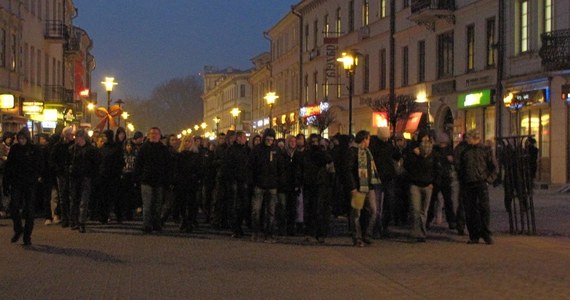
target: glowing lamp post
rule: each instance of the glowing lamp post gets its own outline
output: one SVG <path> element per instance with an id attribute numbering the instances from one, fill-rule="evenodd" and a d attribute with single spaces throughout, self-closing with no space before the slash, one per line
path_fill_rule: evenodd
<path id="1" fill-rule="evenodd" d="M 268 92 L 265 96 L 264 98 L 269 106 L 270 107 L 269 118 L 269 128 L 272 128 L 273 123 L 272 114 L 273 105 L 274 105 L 279 96 L 277 96 L 275 92 Z"/>
<path id="2" fill-rule="evenodd" d="M 336 60 L 342 64 L 345 70 L 349 79 L 349 109 L 348 116 L 349 114 L 348 134 L 352 134 L 352 103 L 353 99 L 354 79 L 354 73 L 356 68 L 358 64 L 358 58 L 356 53 L 343 52 L 341 57 Z"/>
<path id="3" fill-rule="evenodd" d="M 107 92 L 107 112 L 110 112 L 111 93 L 115 85 L 118 85 L 118 83 L 114 81 L 114 77 L 105 77 L 105 81 L 101 82 L 104 85 Z M 110 120 L 108 120 L 107 125 L 107 129 L 110 129 Z"/>
<path id="4" fill-rule="evenodd" d="M 238 109 L 240 108 L 234 107 L 230 112 L 230 113 L 234 118 L 234 130 L 237 130 L 237 119 L 239 115 L 242 112 Z"/>

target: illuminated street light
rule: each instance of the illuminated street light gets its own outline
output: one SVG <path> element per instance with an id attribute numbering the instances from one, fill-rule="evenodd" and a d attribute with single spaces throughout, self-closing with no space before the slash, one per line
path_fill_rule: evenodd
<path id="1" fill-rule="evenodd" d="M 277 96 L 275 92 L 268 92 L 265 96 L 264 98 L 269 106 L 270 107 L 269 120 L 270 120 L 269 124 L 269 128 L 272 128 L 273 123 L 272 114 L 273 105 L 274 105 L 279 96 Z"/>
<path id="2" fill-rule="evenodd" d="M 341 63 L 342 63 L 345 70 L 349 79 L 349 110 L 348 115 L 349 113 L 348 135 L 352 134 L 352 105 L 354 89 L 354 74 L 356 67 L 358 64 L 358 58 L 356 52 L 343 52 L 341 57 L 336 60 Z"/>
<path id="3" fill-rule="evenodd" d="M 237 130 L 237 119 L 239 115 L 241 112 L 237 106 L 230 111 L 230 113 L 234 118 L 234 129 Z"/>
<path id="4" fill-rule="evenodd" d="M 89 102 L 87 106 L 87 108 L 89 111 L 93 111 L 95 108 L 95 104 L 94 104 L 91 102 Z"/>
<path id="5" fill-rule="evenodd" d="M 124 120 L 127 120 L 128 119 L 130 115 L 129 113 L 125 111 L 125 112 L 122 113 L 121 116 Z"/>
<path id="6" fill-rule="evenodd" d="M 114 77 L 105 77 L 105 81 L 101 82 L 104 85 L 107 92 L 107 113 L 111 112 L 110 111 L 111 93 L 115 85 L 118 85 L 118 83 L 114 81 Z M 110 120 L 107 120 L 107 128 L 109 131 L 110 127 Z"/>
<path id="7" fill-rule="evenodd" d="M 205 130 L 207 128 L 207 124 L 204 122 L 203 121 L 200 125 L 200 127 L 203 129 L 201 130 Z"/>

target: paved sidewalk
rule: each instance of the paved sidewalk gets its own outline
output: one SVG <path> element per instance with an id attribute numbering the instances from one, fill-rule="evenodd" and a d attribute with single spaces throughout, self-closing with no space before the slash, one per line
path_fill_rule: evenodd
<path id="1" fill-rule="evenodd" d="M 247 240 L 231 240 L 228 232 L 217 233 L 204 228 L 193 234 L 179 234 L 174 224 L 168 225 L 162 234 L 142 235 L 139 222 L 103 225 L 89 224 L 86 235 L 56 226 L 45 226 L 38 219 L 33 237 L 33 246 L 28 248 L 8 242 L 12 233 L 9 220 L 0 220 L 0 293 L 3 299 L 168 299 L 178 298 L 205 299 L 295 298 L 370 299 L 567 299 L 570 294 L 570 228 L 568 217 L 570 202 L 567 196 L 541 190 L 535 198 L 539 236 L 510 235 L 502 202 L 502 191 L 493 189 L 492 221 L 496 243 L 492 245 L 466 245 L 466 240 L 441 226 L 430 232 L 426 244 L 411 243 L 405 234 L 405 229 L 397 229 L 394 239 L 377 241 L 369 247 L 355 248 L 350 246 L 350 238 L 345 235 L 329 238 L 325 245 L 304 242 L 301 237 L 285 238 L 274 244 L 254 243 Z"/>

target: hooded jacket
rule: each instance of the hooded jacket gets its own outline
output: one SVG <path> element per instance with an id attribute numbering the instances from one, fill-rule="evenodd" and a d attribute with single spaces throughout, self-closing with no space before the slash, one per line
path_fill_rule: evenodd
<path id="1" fill-rule="evenodd" d="M 24 145 L 18 143 L 13 145 L 10 150 L 6 164 L 5 171 L 4 181 L 13 186 L 22 186 L 31 185 L 38 182 L 42 172 L 42 168 L 43 164 L 41 160 L 41 156 L 38 147 L 32 143 L 30 133 L 26 127 L 24 127 L 17 133 L 16 138 L 24 137 L 28 142 Z"/>

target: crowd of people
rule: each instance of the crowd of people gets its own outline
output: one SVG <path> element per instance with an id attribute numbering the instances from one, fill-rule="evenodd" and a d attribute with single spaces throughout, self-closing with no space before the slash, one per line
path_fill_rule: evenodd
<path id="1" fill-rule="evenodd" d="M 142 232 L 161 231 L 166 222 L 177 222 L 180 232 L 191 232 L 204 221 L 215 230 L 231 230 L 233 239 L 241 239 L 248 227 L 251 240 L 272 243 L 280 236 L 304 236 L 305 240 L 325 243 L 332 219 L 347 217 L 354 247 L 363 247 L 371 243 L 373 239 L 390 238 L 390 226 L 409 225 L 412 241 L 425 242 L 430 224 L 443 222 L 442 210 L 449 228 L 464 236 L 466 225 L 470 244 L 493 243 L 489 226 L 489 198 L 487 186 L 497 178 L 497 168 L 491 148 L 483 144 L 478 130 L 469 130 L 455 147 L 447 134 L 424 130 L 419 130 L 411 141 L 391 134 L 387 128 L 379 128 L 376 134 L 361 129 L 355 136 L 338 134 L 328 139 L 312 133 L 307 139 L 304 134 L 277 139 L 274 129 L 267 129 L 260 135 L 247 136 L 243 131 L 229 131 L 218 135 L 215 141 L 196 136 L 163 135 L 158 127 L 149 128 L 146 136 L 138 131 L 130 139 L 123 128 L 95 133 L 92 138 L 82 129 L 65 128 L 52 136 L 40 134 L 33 139 L 25 126 L 16 134 L 4 132 L 0 146 L 0 184 L 2 188 L 1 214 L 14 220 L 13 244 L 23 236 L 23 245 L 30 245 L 35 218 L 38 213 L 44 217 L 46 225 L 55 224 L 85 233 L 88 221 L 121 223 L 142 215 Z"/>

